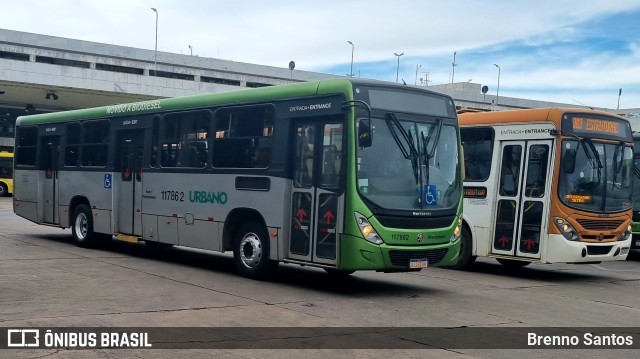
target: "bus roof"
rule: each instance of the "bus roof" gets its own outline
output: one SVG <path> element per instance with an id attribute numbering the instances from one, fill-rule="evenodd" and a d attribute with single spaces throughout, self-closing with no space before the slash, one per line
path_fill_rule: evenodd
<path id="1" fill-rule="evenodd" d="M 562 114 L 567 113 L 576 113 L 595 114 L 625 119 L 617 115 L 602 111 L 596 110 L 577 108 L 538 108 L 534 109 L 527 109 L 509 110 L 489 112 L 468 112 L 458 114 L 460 126 L 469 125 L 494 124 L 504 124 L 524 122 L 530 122 L 551 121 L 555 118 L 559 119 Z"/>
<path id="2" fill-rule="evenodd" d="M 426 92 L 440 96 L 449 98 L 449 96 L 422 88 L 399 85 L 394 83 L 371 80 L 349 79 L 331 79 L 316 81 L 257 88 L 211 93 L 180 97 L 157 99 L 131 103 L 117 104 L 93 108 L 23 116 L 17 117 L 16 126 L 101 118 L 116 116 L 125 116 L 150 113 L 207 107 L 215 105 L 229 105 L 272 100 L 340 93 L 350 93 L 353 85 L 386 86 L 391 86 L 415 91 Z M 347 98 L 348 101 L 354 98 Z"/>

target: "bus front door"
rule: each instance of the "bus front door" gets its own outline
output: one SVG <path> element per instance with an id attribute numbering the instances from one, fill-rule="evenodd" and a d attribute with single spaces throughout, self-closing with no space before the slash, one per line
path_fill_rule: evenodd
<path id="1" fill-rule="evenodd" d="M 335 266 L 337 262 L 339 246 L 338 240 L 342 222 L 344 190 L 344 173 L 342 140 L 343 126 L 339 119 L 330 118 L 311 122 L 297 122 L 293 129 L 295 148 L 293 166 L 293 185 L 290 216 L 291 220 L 290 235 L 287 247 L 287 258 Z"/>
<path id="2" fill-rule="evenodd" d="M 543 240 L 545 239 L 544 230 L 548 225 L 547 221 L 549 202 L 548 184 L 549 180 L 549 168 L 551 168 L 551 155 L 552 141 L 546 140 L 535 140 L 533 141 L 510 141 L 501 143 L 501 168 L 499 176 L 496 216 L 492 246 L 492 253 L 502 255 L 539 259 Z"/>
<path id="3" fill-rule="evenodd" d="M 43 222 L 53 224 L 59 224 L 59 215 L 57 206 L 58 202 L 58 156 L 60 136 L 43 136 L 41 139 L 40 151 L 41 149 L 41 167 L 44 171 L 43 190 Z"/>
<path id="4" fill-rule="evenodd" d="M 142 227 L 141 223 L 142 217 L 141 203 L 142 197 L 142 181 L 143 175 L 142 171 L 144 142 L 144 132 L 141 130 L 129 130 L 118 133 L 118 147 L 119 151 L 118 162 L 115 167 L 119 173 L 115 175 L 115 182 L 117 186 L 118 197 L 117 204 L 118 211 L 116 220 L 118 233 L 130 235 L 142 236 Z"/>

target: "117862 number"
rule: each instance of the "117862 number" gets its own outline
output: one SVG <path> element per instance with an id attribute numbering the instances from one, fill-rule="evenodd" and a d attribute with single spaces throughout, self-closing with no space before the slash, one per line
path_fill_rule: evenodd
<path id="1" fill-rule="evenodd" d="M 161 194 L 162 200 L 174 201 L 179 202 L 183 202 L 184 200 L 184 192 L 180 191 L 161 191 Z"/>

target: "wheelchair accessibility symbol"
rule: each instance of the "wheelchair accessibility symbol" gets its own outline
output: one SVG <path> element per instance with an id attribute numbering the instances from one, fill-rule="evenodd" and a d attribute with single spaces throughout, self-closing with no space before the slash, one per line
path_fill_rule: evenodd
<path id="1" fill-rule="evenodd" d="M 425 189 L 424 193 L 425 197 L 425 203 L 428 205 L 437 205 L 437 190 L 435 185 L 425 185 Z"/>

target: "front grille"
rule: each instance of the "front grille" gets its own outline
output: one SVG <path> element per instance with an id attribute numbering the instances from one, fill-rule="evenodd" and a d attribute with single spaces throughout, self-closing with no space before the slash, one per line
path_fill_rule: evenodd
<path id="1" fill-rule="evenodd" d="M 619 235 L 614 234 L 612 235 L 602 235 L 602 237 L 598 234 L 594 235 L 581 235 L 582 240 L 605 242 L 614 241 L 618 239 Z"/>
<path id="2" fill-rule="evenodd" d="M 411 251 L 397 250 L 393 250 L 389 251 L 389 258 L 391 263 L 395 266 L 408 267 L 411 259 L 428 259 L 429 265 L 434 265 L 440 262 L 444 258 L 448 251 L 448 248 L 440 248 L 442 249 Z"/>
<path id="3" fill-rule="evenodd" d="M 384 226 L 390 228 L 417 229 L 424 230 L 430 228 L 439 228 L 451 226 L 457 216 L 454 215 L 438 217 L 409 217 L 375 214 L 375 218 Z"/>
<path id="4" fill-rule="evenodd" d="M 577 221 L 584 229 L 589 230 L 615 230 L 622 225 L 623 221 L 621 220 L 599 220 L 581 219 L 577 219 Z"/>
<path id="5" fill-rule="evenodd" d="M 591 246 L 587 245 L 587 251 L 588 255 L 604 255 L 608 254 L 613 246 Z"/>

